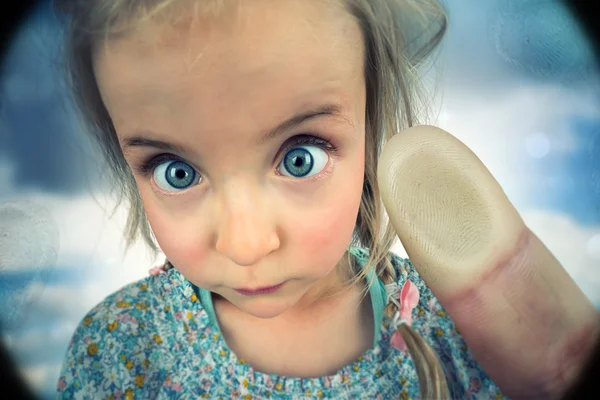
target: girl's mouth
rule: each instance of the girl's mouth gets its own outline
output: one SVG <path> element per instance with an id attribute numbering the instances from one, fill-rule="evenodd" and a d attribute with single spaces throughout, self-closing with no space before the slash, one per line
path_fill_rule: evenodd
<path id="1" fill-rule="evenodd" d="M 245 296 L 252 296 L 272 293 L 280 289 L 286 282 L 283 282 L 279 284 L 274 286 L 269 287 L 257 288 L 257 289 L 239 288 L 235 289 L 235 291 Z"/>

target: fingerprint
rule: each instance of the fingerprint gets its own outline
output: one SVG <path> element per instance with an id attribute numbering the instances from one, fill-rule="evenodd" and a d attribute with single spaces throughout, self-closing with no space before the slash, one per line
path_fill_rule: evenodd
<path id="1" fill-rule="evenodd" d="M 555 0 L 500 0 L 498 7 L 493 10 L 489 17 L 489 37 L 497 53 L 509 65 L 532 77 L 545 80 L 576 81 L 586 77 L 593 68 L 593 50 L 579 23 L 563 3 Z"/>
<path id="2" fill-rule="evenodd" d="M 35 283 L 41 283 L 40 287 L 46 284 L 49 273 L 54 267 L 56 263 L 60 244 L 59 231 L 56 223 L 48 209 L 36 202 L 24 200 L 0 203 L 0 297 L 2 304 L 0 311 L 0 318 L 4 327 L 13 328 L 24 321 L 27 313 L 39 298 L 41 294 L 40 290 L 33 291 L 31 286 Z"/>

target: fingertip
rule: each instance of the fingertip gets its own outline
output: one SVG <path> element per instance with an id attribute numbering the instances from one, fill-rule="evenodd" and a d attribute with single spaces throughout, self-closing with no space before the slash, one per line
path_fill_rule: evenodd
<path id="1" fill-rule="evenodd" d="M 514 247 L 524 227 L 522 220 L 492 175 L 472 151 L 448 132 L 434 126 L 417 126 L 404 131 L 389 141 L 382 153 L 379 164 L 378 175 L 381 196 L 391 222 L 408 254 L 419 272 L 429 285 L 440 282 L 438 291 L 453 292 L 463 287 L 466 279 L 478 279 L 484 272 L 481 266 L 495 263 L 493 257 L 500 257 L 506 250 Z"/>

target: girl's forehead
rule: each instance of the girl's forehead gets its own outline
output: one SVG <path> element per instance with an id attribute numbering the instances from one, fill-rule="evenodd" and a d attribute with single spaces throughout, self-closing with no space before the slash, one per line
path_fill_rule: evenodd
<path id="1" fill-rule="evenodd" d="M 362 40 L 360 30 L 353 17 L 338 7 L 331 7 L 327 1 L 250 1 L 239 11 L 238 22 L 225 24 L 222 28 L 215 22 L 202 24 L 202 18 L 184 28 L 148 23 L 129 36 L 114 40 L 99 48 L 95 60 L 95 72 L 103 98 L 113 118 L 127 120 L 130 112 L 141 110 L 142 106 L 166 108 L 168 112 L 179 111 L 201 103 L 210 115 L 210 108 L 228 104 L 231 109 L 236 103 L 254 101 L 268 94 L 273 102 L 283 101 L 293 92 L 296 96 L 305 91 L 325 90 L 348 86 L 358 79 L 362 82 L 363 60 Z"/>
<path id="2" fill-rule="evenodd" d="M 281 44 L 286 43 L 289 48 L 322 48 L 331 51 L 337 47 L 361 46 L 361 38 L 356 36 L 358 25 L 353 16 L 335 0 L 287 0 L 279 1 L 251 0 L 232 11 L 223 11 L 219 14 L 189 10 L 189 15 L 181 8 L 176 9 L 185 17 L 164 19 L 154 18 L 141 18 L 140 22 L 134 19 L 121 28 L 126 32 L 96 46 L 96 55 L 101 57 L 120 52 L 125 52 L 143 58 L 155 57 L 167 53 L 188 53 L 189 69 L 193 68 L 194 62 L 209 55 L 213 58 L 228 56 L 232 58 L 259 59 L 258 54 L 252 54 L 261 49 L 273 51 L 262 52 L 263 56 L 267 54 L 274 58 L 285 53 Z M 191 5 L 196 2 L 185 2 Z"/>

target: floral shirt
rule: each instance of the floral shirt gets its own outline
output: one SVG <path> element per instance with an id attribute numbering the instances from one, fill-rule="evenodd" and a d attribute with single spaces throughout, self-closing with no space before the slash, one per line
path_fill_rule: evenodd
<path id="1" fill-rule="evenodd" d="M 382 312 L 387 300 L 383 284 L 377 279 L 370 289 L 376 328 L 374 346 L 353 362 L 332 375 L 316 378 L 296 378 L 258 372 L 230 350 L 220 332 L 209 295 L 196 287 L 174 268 L 161 274 L 149 276 L 126 286 L 109 296 L 87 314 L 77 328 L 70 342 L 58 382 L 58 399 L 266 399 L 419 399 L 419 384 L 414 364 L 408 353 L 397 349 L 390 344 L 390 321 Z M 399 285 L 410 279 L 420 291 L 419 302 L 413 310 L 412 327 L 431 344 L 443 364 L 452 398 L 461 399 L 504 399 L 502 393 L 476 363 L 452 321 L 419 276 L 410 261 L 391 254 Z M 368 250 L 350 247 L 350 252 L 362 266 L 368 258 Z"/>

